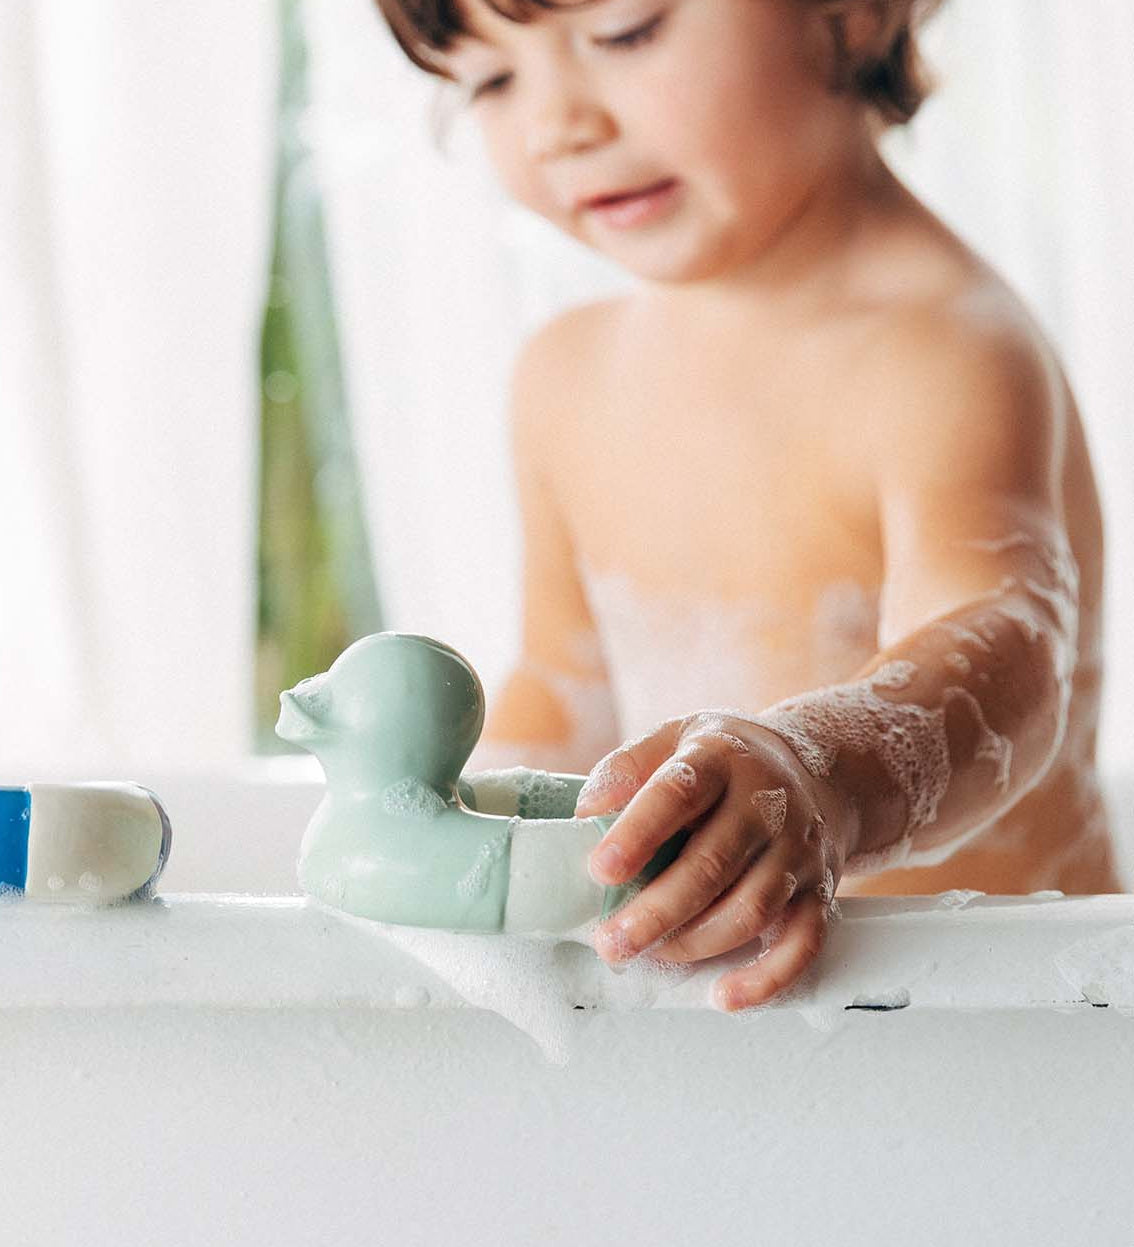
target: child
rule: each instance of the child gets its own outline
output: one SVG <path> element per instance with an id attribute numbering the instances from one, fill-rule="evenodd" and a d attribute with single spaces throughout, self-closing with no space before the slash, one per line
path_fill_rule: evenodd
<path id="1" fill-rule="evenodd" d="M 523 763 L 591 771 L 578 814 L 625 810 L 590 860 L 596 880 L 625 882 L 679 829 L 692 829 L 679 857 L 597 933 L 597 948 L 611 962 L 639 953 L 683 963 L 732 952 L 764 935 L 761 957 L 722 976 L 716 998 L 728 1010 L 760 1003 L 794 983 L 822 948 L 833 896 L 942 892 L 1120 891 L 1094 760 L 1099 699 L 1103 545 L 1098 501 L 1076 404 L 1051 347 L 1011 290 L 895 177 L 877 151 L 882 128 L 910 119 L 924 95 L 914 42 L 925 7 L 907 0 L 468 0 L 378 0 L 402 45 L 418 64 L 461 85 L 504 185 L 516 199 L 643 279 L 633 293 L 566 312 L 540 331 L 521 351 L 512 388 L 514 445 L 525 540 L 523 652 L 485 733 Z"/>

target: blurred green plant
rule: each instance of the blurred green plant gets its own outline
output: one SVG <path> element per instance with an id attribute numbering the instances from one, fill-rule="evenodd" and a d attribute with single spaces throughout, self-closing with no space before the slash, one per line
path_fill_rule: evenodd
<path id="1" fill-rule="evenodd" d="M 308 111 L 307 61 L 300 0 L 280 0 L 280 77 L 272 266 L 261 337 L 261 448 L 258 564 L 259 600 L 255 679 L 255 746 L 258 752 L 295 752 L 273 734 L 280 690 L 325 668 L 350 641 L 382 627 L 343 379 L 320 193 L 303 127 Z"/>

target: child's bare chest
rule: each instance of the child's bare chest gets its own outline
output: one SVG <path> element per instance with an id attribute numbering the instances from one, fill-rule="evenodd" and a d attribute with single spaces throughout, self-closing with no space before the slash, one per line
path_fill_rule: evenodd
<path id="1" fill-rule="evenodd" d="M 598 382 L 577 395 L 555 486 L 630 732 L 691 704 L 764 705 L 807 687 L 847 678 L 875 653 L 882 561 L 873 491 L 862 443 L 861 414 L 842 405 L 836 368 L 760 355 L 738 343 L 731 349 L 642 351 L 636 369 L 598 369 Z"/>
<path id="2" fill-rule="evenodd" d="M 644 586 L 735 598 L 765 593 L 789 612 L 809 609 L 831 583 L 850 581 L 876 588 L 883 578 L 879 530 L 862 423 L 868 415 L 840 390 L 838 361 L 809 356 L 805 347 L 790 357 L 740 341 L 708 351 L 671 345 L 637 353 L 634 371 L 605 370 L 580 395 L 564 463 L 571 465 L 556 484 L 580 558 L 592 566 L 617 570 Z"/>

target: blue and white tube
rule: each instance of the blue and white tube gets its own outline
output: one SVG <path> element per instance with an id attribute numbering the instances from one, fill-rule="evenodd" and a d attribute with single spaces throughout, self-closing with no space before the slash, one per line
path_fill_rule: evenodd
<path id="1" fill-rule="evenodd" d="M 165 811 L 152 791 L 133 783 L 92 783 L 60 784 L 34 783 L 24 787 L 0 787 L 0 892 L 16 892 L 36 901 L 103 904 L 151 894 L 169 856 L 172 830 Z"/>

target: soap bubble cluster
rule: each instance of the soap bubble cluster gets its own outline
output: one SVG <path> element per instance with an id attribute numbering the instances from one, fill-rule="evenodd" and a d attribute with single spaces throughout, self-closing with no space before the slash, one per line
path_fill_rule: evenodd
<path id="1" fill-rule="evenodd" d="M 980 704 L 975 697 L 965 689 L 951 686 L 944 690 L 943 697 L 947 705 L 957 700 L 965 705 L 974 716 L 980 735 L 974 755 L 976 759 L 991 761 L 996 767 L 995 785 L 1002 793 L 1009 787 L 1013 746 L 1011 740 L 995 732 L 989 727 Z"/>
<path id="2" fill-rule="evenodd" d="M 905 660 L 896 660 L 885 664 L 872 674 L 869 678 L 873 687 L 895 691 L 899 691 L 908 687 L 912 682 L 918 671 L 916 664 Z"/>
<path id="3" fill-rule="evenodd" d="M 654 772 L 654 778 L 664 782 L 670 782 L 685 790 L 693 789 L 697 782 L 697 775 L 693 766 L 682 760 L 675 758 L 671 758 Z"/>
<path id="4" fill-rule="evenodd" d="M 951 889 L 936 895 L 939 907 L 956 912 L 964 908 L 973 900 L 987 894 L 981 891 L 970 889 Z"/>
<path id="5" fill-rule="evenodd" d="M 571 817 L 574 803 L 570 796 L 568 783 L 545 771 L 525 771 L 518 784 L 517 811 L 522 818 L 549 819 L 560 817 Z"/>
<path id="6" fill-rule="evenodd" d="M 970 659 L 962 653 L 954 651 L 946 655 L 945 663 L 952 671 L 962 676 L 966 676 L 972 674 L 972 663 Z"/>
<path id="7" fill-rule="evenodd" d="M 772 789 L 761 789 L 753 792 L 749 802 L 756 808 L 762 819 L 769 836 L 773 839 L 781 833 L 785 824 L 787 809 L 787 792 L 783 787 Z"/>
<path id="8" fill-rule="evenodd" d="M 480 845 L 473 866 L 457 883 L 457 891 L 463 898 L 475 899 L 484 895 L 492 878 L 494 867 L 505 855 L 509 847 L 515 823 L 520 820 L 513 818 L 494 836 Z"/>
<path id="9" fill-rule="evenodd" d="M 791 747 L 807 770 L 816 778 L 827 778 L 841 749 L 877 756 L 899 790 L 906 796 L 908 809 L 907 832 L 932 822 L 951 778 L 944 708 L 931 709 L 912 703 L 899 703 L 879 698 L 869 678 L 844 685 L 824 688 L 784 701 L 755 717 L 755 722 L 779 734 Z"/>
<path id="10" fill-rule="evenodd" d="M 408 817 L 431 818 L 436 816 L 446 809 L 446 802 L 430 785 L 414 777 L 406 777 L 386 787 L 382 793 L 383 810 L 392 815 Z"/>
<path id="11" fill-rule="evenodd" d="M 536 820 L 573 817 L 574 801 L 571 786 L 566 780 L 546 771 L 517 766 L 512 768 L 494 769 L 465 775 L 465 779 L 474 789 L 477 810 L 483 813 L 513 815 Z"/>
<path id="12" fill-rule="evenodd" d="M 603 757 L 592 769 L 582 789 L 578 795 L 578 800 L 601 797 L 611 792 L 637 787 L 630 772 L 621 762 L 625 751 L 621 748 Z"/>

